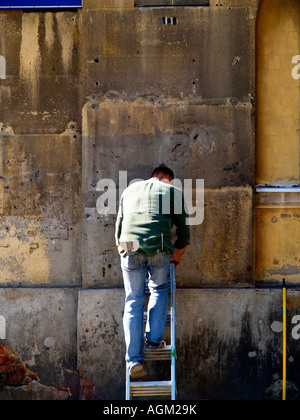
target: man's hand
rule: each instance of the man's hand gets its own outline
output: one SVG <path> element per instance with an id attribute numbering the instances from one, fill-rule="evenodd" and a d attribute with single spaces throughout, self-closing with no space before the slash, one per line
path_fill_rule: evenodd
<path id="1" fill-rule="evenodd" d="M 182 257 L 187 248 L 187 245 L 185 248 L 179 249 L 175 249 L 174 255 L 171 257 L 170 261 L 174 263 L 176 269 L 179 264 L 180 264 Z"/>

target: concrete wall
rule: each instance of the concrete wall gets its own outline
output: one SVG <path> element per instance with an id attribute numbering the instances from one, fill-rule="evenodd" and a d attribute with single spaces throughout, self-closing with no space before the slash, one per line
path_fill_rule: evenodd
<path id="1" fill-rule="evenodd" d="M 278 382 L 282 377 L 282 298 L 280 289 L 179 289 L 176 295 L 176 304 L 177 323 L 176 329 L 178 382 L 178 399 L 281 399 L 281 388 Z M 84 377 L 93 387 L 93 394 L 102 399 L 123 399 L 125 385 L 124 364 L 121 358 L 125 350 L 122 326 L 119 320 L 122 315 L 124 294 L 122 289 L 106 290 L 85 290 L 80 293 L 79 310 L 81 316 L 78 326 L 78 362 Z M 299 363 L 299 291 L 289 291 L 288 296 L 288 375 L 289 381 L 288 398 L 296 398 L 299 394 L 299 389 L 293 384 L 299 381 L 299 372 L 297 367 Z M 147 362 L 151 380 L 169 379 L 169 364 L 157 366 Z M 112 374 L 106 375 L 109 370 Z"/>
<path id="2" fill-rule="evenodd" d="M 262 5 L 259 16 L 257 28 L 257 165 L 256 184 L 281 185 L 299 185 L 300 173 L 300 145 L 299 141 L 300 123 L 299 113 L 300 105 L 300 77 L 297 64 L 300 57 L 293 52 L 300 50 L 300 3 L 292 0 L 288 0 L 283 4 L 279 1 L 272 1 L 266 0 Z M 299 202 L 300 194 L 286 193 L 259 193 L 256 200 L 256 267 L 257 279 L 265 283 L 276 284 L 284 276 L 290 285 L 299 284 L 300 279 L 299 246 L 298 239 Z M 275 96 L 273 89 L 276 85 Z"/>
<path id="3" fill-rule="evenodd" d="M 101 195 L 98 183 L 101 179 L 112 179 L 120 191 L 120 171 L 127 171 L 127 181 L 149 176 L 153 167 L 163 162 L 172 167 L 178 179 L 205 179 L 205 211 L 203 224 L 192 226 L 191 244 L 177 273 L 177 312 L 178 390 L 180 399 L 246 399 L 277 398 L 281 367 L 282 314 L 280 289 L 255 289 L 254 228 L 255 146 L 255 43 L 258 0 L 227 0 L 213 2 L 209 7 L 151 8 L 135 8 L 133 0 L 84 0 L 83 10 L 38 12 L 0 11 L 0 54 L 6 62 L 0 61 L 0 142 L 1 148 L 0 211 L 1 215 L 0 256 L 0 399 L 123 399 L 125 395 L 124 341 L 122 323 L 124 294 L 118 254 L 114 242 L 115 214 L 98 214 L 97 201 Z M 297 370 L 299 291 L 289 291 L 289 367 L 288 378 L 294 384 L 300 383 Z M 154 365 L 150 367 L 151 377 L 168 375 L 167 365 L 160 368 Z M 176 25 L 164 24 L 163 17 L 176 18 Z M 291 386 L 291 397 L 297 395 L 297 388 Z"/>

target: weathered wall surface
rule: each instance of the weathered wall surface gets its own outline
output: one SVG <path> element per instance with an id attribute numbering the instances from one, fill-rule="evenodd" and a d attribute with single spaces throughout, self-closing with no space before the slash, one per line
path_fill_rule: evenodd
<path id="1" fill-rule="evenodd" d="M 300 144 L 299 140 L 300 124 L 299 112 L 300 106 L 300 97 L 299 93 L 300 85 L 299 65 L 300 37 L 300 3 L 293 0 L 289 0 L 284 3 L 266 0 L 262 5 L 257 26 L 257 159 L 257 166 L 256 183 L 262 185 L 299 185 L 300 173 Z M 258 281 L 271 284 L 278 283 L 284 276 L 290 285 L 299 284 L 300 277 L 299 248 L 299 221 L 300 217 L 299 204 L 300 193 L 258 193 L 256 209 L 256 224 L 257 228 L 256 255 L 257 268 L 256 272 Z"/>
<path id="2" fill-rule="evenodd" d="M 36 395 L 39 396 L 40 392 L 45 392 L 43 387 L 54 386 L 55 397 L 59 390 L 64 391 L 66 400 L 70 397 L 68 389 L 72 389 L 73 398 L 78 394 L 76 356 L 77 299 L 78 294 L 76 289 L 37 288 L 18 289 L 1 289 L 0 294 L 0 303 L 1 311 L 5 316 L 6 323 L 5 346 L 0 344 L 0 354 L 5 355 L 7 350 L 12 351 L 20 357 L 19 365 L 25 365 L 38 376 L 34 380 L 41 385 L 36 387 Z M 12 363 L 8 358 L 4 364 L 2 359 L 0 371 L 0 399 L 5 396 L 6 392 L 1 396 L 3 392 L 1 387 L 5 386 L 26 385 L 20 378 L 10 376 Z M 7 394 L 13 394 L 13 388 Z M 20 392 L 15 387 L 16 393 Z M 49 392 L 50 398 L 53 392 Z M 4 349 L 6 345 L 8 349 Z"/>
<path id="3" fill-rule="evenodd" d="M 281 346 L 282 342 L 282 322 L 281 291 L 268 289 L 257 290 L 233 289 L 224 290 L 218 289 L 179 289 L 176 296 L 177 325 L 176 330 L 178 358 L 177 362 L 178 374 L 178 399 L 266 399 L 281 398 L 277 383 L 281 378 L 282 360 Z M 85 290 L 80 293 L 79 304 L 80 315 L 78 329 L 79 365 L 84 378 L 95 386 L 88 396 L 103 399 L 123 399 L 125 386 L 124 365 L 119 355 L 125 352 L 121 321 L 124 294 L 122 290 Z M 297 367 L 299 358 L 298 342 L 299 338 L 299 290 L 288 293 L 288 376 L 291 383 L 289 387 L 289 398 L 295 398 L 300 394 L 291 384 L 298 381 Z M 163 381 L 168 376 L 168 364 L 158 371 L 153 361 L 154 366 L 150 366 L 150 374 L 157 379 L 157 371 Z M 115 378 L 112 385 L 110 377 Z M 106 374 L 109 369 L 111 377 Z"/>
<path id="4" fill-rule="evenodd" d="M 4 286 L 45 285 L 81 285 L 81 147 L 78 78 L 78 29 L 77 14 L 69 12 L 59 13 L 26 13 L 10 11 L 1 11 L 1 51 L 6 61 L 6 79 L 1 81 L 0 94 L 1 109 L 0 130 L 1 164 L 0 198 L 1 226 L 0 284 Z"/>
<path id="5" fill-rule="evenodd" d="M 3 321 L 0 336 L 0 399 L 18 399 L 53 398 L 61 399 L 78 398 L 79 393 L 78 382 L 76 344 L 78 286 L 81 286 L 81 166 L 81 117 L 79 87 L 79 17 L 77 12 L 41 13 L 2 10 L 0 24 L 0 54 L 5 60 L 5 73 L 0 82 L 0 147 L 1 151 L 0 168 L 0 212 L 1 216 L 0 253 L 0 315 Z M 24 367 L 36 375 L 25 375 Z"/>
<path id="6" fill-rule="evenodd" d="M 148 177 L 154 167 L 163 162 L 171 167 L 180 180 L 191 179 L 196 195 L 196 179 L 205 179 L 204 223 L 193 226 L 191 244 L 177 273 L 177 314 L 178 390 L 180 399 L 277 398 L 278 381 L 281 377 L 281 292 L 275 289 L 255 289 L 254 221 L 255 153 L 255 46 L 258 0 L 226 0 L 213 2 L 209 7 L 136 8 L 133 0 L 84 0 L 84 9 L 76 11 L 1 11 L 0 16 L 0 333 L 0 399 L 123 399 L 125 395 L 125 352 L 122 322 L 124 296 L 119 260 L 114 241 L 115 213 L 110 203 L 106 214 L 99 214 L 97 203 L 102 193 L 98 181 L 109 178 L 116 186 L 116 208 L 120 192 L 132 179 Z M 289 291 L 289 381 L 300 384 L 297 368 L 298 358 L 299 291 Z M 297 222 L 295 218 L 289 224 L 292 233 Z M 165 17 L 173 19 L 176 24 L 165 24 Z M 168 375 L 165 367 L 158 370 L 161 375 Z M 157 370 L 154 364 L 150 370 L 153 378 Z M 126 185 L 121 175 L 126 170 Z M 267 262 L 273 257 L 266 252 Z"/>
<path id="7" fill-rule="evenodd" d="M 179 282 L 186 287 L 197 287 L 203 285 L 251 284 L 253 280 L 253 253 L 252 187 L 255 181 L 253 100 L 254 94 L 254 45 L 256 9 L 224 7 L 163 9 L 98 8 L 94 7 L 83 12 L 84 22 L 92 22 L 98 27 L 106 29 L 102 32 L 94 31 L 93 25 L 87 24 L 84 34 L 86 70 L 86 94 L 88 99 L 83 108 L 83 203 L 86 217 L 85 224 L 95 226 L 100 231 L 113 231 L 114 218 L 94 218 L 89 214 L 95 206 L 98 179 L 111 178 L 119 187 L 119 171 L 127 171 L 128 181 L 149 176 L 153 167 L 163 162 L 173 168 L 178 179 L 204 179 L 206 190 L 205 224 L 193 229 L 191 246 L 183 264 L 184 278 L 179 278 Z M 87 259 L 83 258 L 84 284 L 105 286 L 108 280 L 118 285 L 114 268 L 118 263 L 112 233 L 104 245 L 100 236 L 85 235 Z M 163 25 L 163 16 L 177 17 L 177 25 Z M 98 254 L 93 258 L 92 248 L 103 250 L 101 260 Z"/>

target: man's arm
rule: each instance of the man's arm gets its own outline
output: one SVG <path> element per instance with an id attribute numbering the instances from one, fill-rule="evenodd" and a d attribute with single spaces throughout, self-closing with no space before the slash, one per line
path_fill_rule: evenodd
<path id="1" fill-rule="evenodd" d="M 122 228 L 123 212 L 122 197 L 121 197 L 118 214 L 117 217 L 115 229 L 115 237 L 116 245 L 119 246 L 119 241 L 121 233 Z"/>
<path id="2" fill-rule="evenodd" d="M 181 261 L 181 259 L 188 246 L 184 247 L 186 248 L 179 249 L 175 249 L 175 251 L 170 261 L 174 263 L 175 263 L 175 268 Z"/>

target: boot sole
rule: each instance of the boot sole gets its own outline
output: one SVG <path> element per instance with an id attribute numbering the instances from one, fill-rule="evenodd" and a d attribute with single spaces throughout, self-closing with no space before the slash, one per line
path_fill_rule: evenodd
<path id="1" fill-rule="evenodd" d="M 142 365 L 135 365 L 130 371 L 130 376 L 132 380 L 136 380 L 143 379 L 147 376 L 147 373 Z"/>

